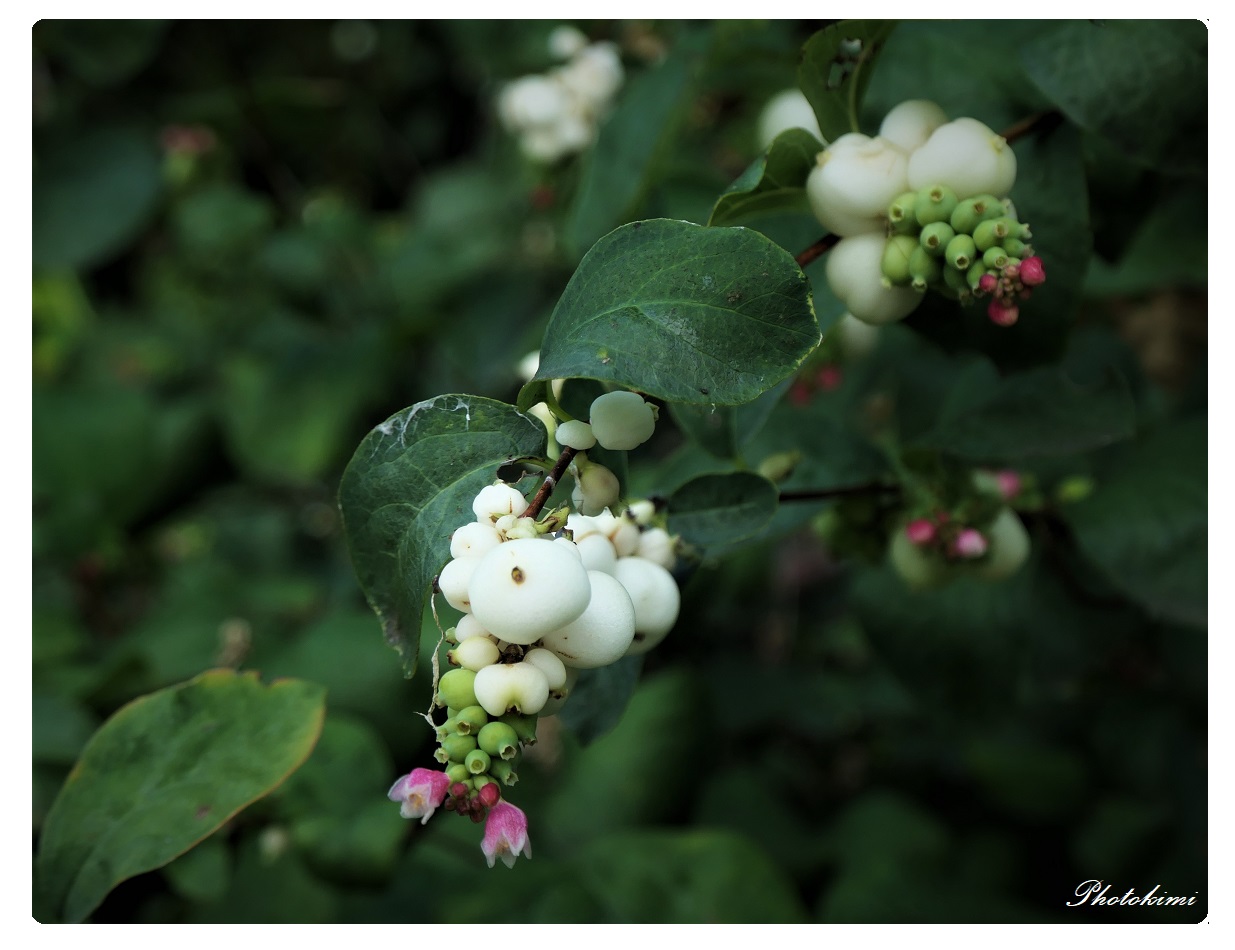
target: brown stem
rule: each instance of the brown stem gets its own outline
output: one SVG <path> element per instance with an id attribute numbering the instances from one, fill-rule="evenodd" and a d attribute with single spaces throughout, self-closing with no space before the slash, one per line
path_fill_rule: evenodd
<path id="1" fill-rule="evenodd" d="M 576 454 L 578 450 L 570 447 L 565 447 L 561 455 L 558 459 L 533 498 L 531 503 L 522 516 L 534 518 L 538 516 L 557 484 Z"/>
<path id="2" fill-rule="evenodd" d="M 781 492 L 778 499 L 782 502 L 823 500 L 834 498 L 865 494 L 886 493 L 900 492 L 900 486 L 881 483 L 868 483 L 868 484 L 827 489 L 809 489 Z"/>
<path id="3" fill-rule="evenodd" d="M 839 242 L 840 238 L 836 235 L 828 234 L 821 238 L 796 256 L 795 260 L 798 266 L 803 269 L 809 264 L 827 252 Z"/>
<path id="4" fill-rule="evenodd" d="M 1057 110 L 1045 110 L 1026 117 L 1010 126 L 1001 133 L 1002 137 L 1010 144 L 1022 138 L 1044 126 L 1052 126 L 1058 123 L 1062 118 L 1062 114 Z"/>

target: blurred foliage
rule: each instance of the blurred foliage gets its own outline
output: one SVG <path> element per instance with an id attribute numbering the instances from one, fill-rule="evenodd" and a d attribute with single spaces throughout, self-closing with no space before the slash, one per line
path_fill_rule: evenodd
<path id="1" fill-rule="evenodd" d="M 517 801 L 529 814 L 535 860 L 486 869 L 476 828 L 449 815 L 406 823 L 383 794 L 398 774 L 429 763 L 427 663 L 438 633 L 425 615 L 420 674 L 408 682 L 355 581 L 335 503 L 343 468 L 365 435 L 402 408 L 446 392 L 515 401 L 520 357 L 536 347 L 573 270 L 595 240 L 628 220 L 670 216 L 705 225 L 717 204 L 796 255 L 821 235 L 785 179 L 809 166 L 787 150 L 760 165 L 754 130 L 764 101 L 797 81 L 800 51 L 822 22 L 578 23 L 590 37 L 619 43 L 629 79 L 594 151 L 546 169 L 526 161 L 491 108 L 501 82 L 550 67 L 547 21 L 43 21 L 33 27 L 33 830 L 37 852 L 49 809 L 96 729 L 129 701 L 220 667 L 295 678 L 326 688 L 326 724 L 311 757 L 290 779 L 166 866 L 121 882 L 92 914 L 96 922 L 409 922 L 1196 921 L 1207 913 L 1207 491 L 1205 27 L 1197 23 L 899 23 L 860 77 L 864 131 L 900 99 L 925 96 L 1000 129 L 1041 110 L 1063 114 L 1016 145 L 1021 172 L 1013 197 L 1033 223 L 1051 278 L 1011 330 L 933 301 L 859 357 L 817 263 L 806 267 L 825 340 L 798 379 L 836 364 L 840 382 L 801 400 L 786 384 L 744 407 L 675 407 L 623 477 L 631 493 L 669 497 L 712 548 L 684 582 L 677 630 L 642 662 L 596 678 L 564 722 L 548 719 L 520 771 Z M 1015 465 L 1039 487 L 1040 503 L 1021 512 L 1035 544 L 1031 563 L 1003 585 L 969 579 L 913 594 L 880 562 L 894 500 L 810 494 L 888 480 L 895 473 L 877 430 L 946 460 Z M 700 487 L 766 482 L 752 472 L 771 458 L 791 503 L 753 513 L 737 541 L 706 522 L 729 498 L 700 496 Z M 1064 907 L 1088 878 L 1200 897 L 1192 908 Z M 819 540 L 839 518 L 855 532 L 842 559 Z"/>

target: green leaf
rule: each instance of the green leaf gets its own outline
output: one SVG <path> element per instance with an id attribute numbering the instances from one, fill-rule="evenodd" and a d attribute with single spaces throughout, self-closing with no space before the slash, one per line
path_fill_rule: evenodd
<path id="1" fill-rule="evenodd" d="M 826 141 L 830 142 L 846 133 L 859 131 L 858 110 L 872 74 L 872 67 L 895 26 L 895 21 L 873 20 L 848 20 L 830 26 L 813 35 L 804 45 L 798 71 L 798 83 L 815 112 Z"/>
<path id="2" fill-rule="evenodd" d="M 689 481 L 670 496 L 668 503 L 669 530 L 680 535 L 689 543 L 704 546 L 728 543 L 755 534 L 768 523 L 776 512 L 778 504 L 777 488 L 764 477 L 748 472 L 735 472 L 727 474 L 706 474 Z"/>
<path id="3" fill-rule="evenodd" d="M 623 91 L 616 108 L 601 126 L 598 140 L 588 153 L 583 166 L 580 184 L 566 227 L 566 241 L 578 255 L 612 228 L 635 215 L 657 176 L 659 163 L 676 135 L 681 113 L 690 104 L 689 89 L 691 77 L 690 63 L 684 55 L 672 55 L 656 68 L 636 76 Z"/>
<path id="4" fill-rule="evenodd" d="M 426 594 L 439 569 L 449 560 L 450 537 L 458 526 L 474 519 L 470 504 L 480 489 L 493 482 L 500 467 L 511 461 L 538 456 L 545 450 L 546 434 L 543 424 L 510 406 L 490 399 L 450 393 L 412 405 L 375 427 L 358 447 L 342 478 L 339 499 L 353 564 L 362 589 L 382 624 L 387 643 L 399 651 L 408 676 L 416 671 L 417 641 Z"/>
<path id="5" fill-rule="evenodd" d="M 153 138 L 136 129 L 106 126 L 55 141 L 38 150 L 32 191 L 33 211 L 32 255 L 35 269 L 84 268 L 101 263 L 125 248 L 156 208 L 162 186 L 159 158 Z"/>
<path id="6" fill-rule="evenodd" d="M 578 377 L 604 380 L 668 400 L 707 405 L 747 403 L 794 372 L 821 339 L 808 282 L 790 255 L 758 233 L 742 228 L 708 228 L 686 222 L 658 219 L 631 223 L 606 235 L 588 252 L 563 293 L 547 327 L 536 380 Z M 534 381 L 520 394 L 521 407 L 540 389 Z"/>
<path id="7" fill-rule="evenodd" d="M 753 217 L 784 212 L 809 212 L 805 191 L 805 183 L 823 146 L 809 131 L 795 127 L 779 134 L 764 155 L 759 158 L 718 198 L 707 223 L 711 226 L 732 225 Z"/>
<path id="8" fill-rule="evenodd" d="M 920 444 L 968 459 L 987 461 L 1069 454 L 1101 447 L 1133 436 L 1135 424 L 1135 406 L 1126 381 L 1118 373 L 1108 372 L 1096 387 L 1078 387 L 1057 368 L 1046 368 L 995 380 L 978 381 L 978 377 L 990 372 L 989 365 L 982 362 L 958 378 L 955 389 L 965 393 L 965 399 L 950 399 L 934 429 L 919 440 Z"/>
<path id="9" fill-rule="evenodd" d="M 1067 507 L 1063 513 L 1073 529 L 1079 547 L 1125 595 L 1154 614 L 1195 626 L 1207 626 L 1208 586 L 1208 543 L 1207 426 L 1203 419 L 1163 427 L 1108 457 L 1097 477 L 1097 487 L 1087 499 Z"/>
<path id="10" fill-rule="evenodd" d="M 1207 165 L 1207 138 L 1208 66 L 1204 23 L 1171 24 L 1160 21 L 1103 20 L 1070 22 L 1049 35 L 1022 48 L 1020 54 L 1032 81 L 1077 125 L 1105 137 L 1131 157 L 1166 172 L 1176 174 L 1203 174 Z"/>
<path id="11" fill-rule="evenodd" d="M 629 656 L 603 667 L 581 671 L 577 682 L 570 694 L 570 700 L 557 716 L 578 738 L 584 746 L 611 731 L 621 719 L 638 684 L 643 661 L 642 656 Z"/>
<path id="12" fill-rule="evenodd" d="M 324 690 L 316 685 L 287 679 L 263 686 L 255 674 L 220 670 L 207 672 L 189 682 L 139 698 L 115 713 L 91 739 L 47 817 L 36 865 L 37 881 L 49 905 L 67 922 L 84 920 L 114 886 L 134 875 L 161 867 L 218 829 L 237 812 L 272 790 L 304 761 L 319 736 L 324 714 Z"/>

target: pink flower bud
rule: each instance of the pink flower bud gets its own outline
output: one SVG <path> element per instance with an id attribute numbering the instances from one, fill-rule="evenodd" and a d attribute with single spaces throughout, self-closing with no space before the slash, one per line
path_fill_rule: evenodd
<path id="1" fill-rule="evenodd" d="M 1008 327 L 1016 323 L 1019 316 L 1019 309 L 1017 305 L 997 298 L 991 300 L 987 311 L 990 319 L 999 326 Z"/>
<path id="2" fill-rule="evenodd" d="M 423 826 L 445 799 L 450 780 L 445 773 L 419 768 L 397 780 L 388 793 L 389 800 L 401 802 L 400 814 L 405 818 L 421 818 Z"/>
<path id="3" fill-rule="evenodd" d="M 832 364 L 827 364 L 820 368 L 816 376 L 816 382 L 823 391 L 830 392 L 835 390 L 841 385 L 842 379 L 842 372 L 839 366 Z"/>
<path id="4" fill-rule="evenodd" d="M 515 806 L 503 801 L 494 806 L 489 812 L 481 847 L 489 867 L 494 867 L 496 859 L 500 858 L 507 867 L 513 867 L 516 857 L 521 854 L 531 859 L 530 842 L 527 831 L 527 819 L 525 813 Z"/>
<path id="5" fill-rule="evenodd" d="M 999 489 L 1005 500 L 1011 500 L 1019 494 L 1022 487 L 1021 478 L 1016 471 L 1008 469 L 997 472 L 995 478 Z"/>
<path id="6" fill-rule="evenodd" d="M 1046 277 L 1043 263 L 1040 257 L 1032 256 L 1022 261 L 1020 267 L 1020 279 L 1027 286 L 1036 286 L 1045 282 Z"/>
<path id="7" fill-rule="evenodd" d="M 929 544 L 934 540 L 936 531 L 935 526 L 932 522 L 926 519 L 917 519 L 908 523 L 905 527 L 906 537 L 915 545 L 921 547 Z"/>
<path id="8" fill-rule="evenodd" d="M 977 289 L 981 292 L 989 293 L 993 293 L 996 289 L 998 285 L 998 279 L 994 273 L 988 272 L 981 276 L 979 280 Z"/>
<path id="9" fill-rule="evenodd" d="M 500 791 L 498 786 L 494 781 L 485 785 L 479 790 L 478 797 L 480 804 L 486 808 L 491 808 L 497 804 L 500 799 Z"/>
<path id="10" fill-rule="evenodd" d="M 988 544 L 986 539 L 978 530 L 971 528 L 965 528 L 958 533 L 952 545 L 952 552 L 955 557 L 970 559 L 981 557 L 986 552 Z"/>

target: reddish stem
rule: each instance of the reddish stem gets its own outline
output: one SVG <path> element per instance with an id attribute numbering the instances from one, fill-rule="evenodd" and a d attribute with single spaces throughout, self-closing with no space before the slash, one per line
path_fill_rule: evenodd
<path id="1" fill-rule="evenodd" d="M 521 516 L 534 518 L 538 516 L 562 476 L 577 453 L 576 449 L 566 446 L 558 459 L 533 498 L 528 508 Z"/>
<path id="2" fill-rule="evenodd" d="M 798 266 L 803 269 L 812 262 L 827 252 L 839 242 L 840 238 L 836 235 L 828 234 L 821 238 L 796 256 L 795 260 Z"/>

